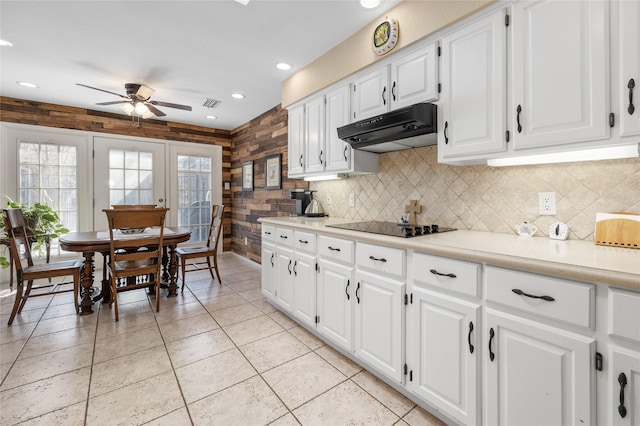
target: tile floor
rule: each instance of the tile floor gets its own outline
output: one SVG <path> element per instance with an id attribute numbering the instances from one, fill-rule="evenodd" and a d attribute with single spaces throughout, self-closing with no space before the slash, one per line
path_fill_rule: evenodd
<path id="1" fill-rule="evenodd" d="M 116 324 L 108 305 L 95 304 L 96 313 L 85 316 L 75 316 L 70 294 L 31 298 L 12 326 L 6 326 L 13 299 L 6 288 L 0 295 L 0 424 L 5 425 L 192 425 L 433 425 L 441 423 L 422 409 L 322 342 L 272 306 L 260 294 L 260 266 L 230 252 L 219 257 L 223 286 L 212 282 L 207 271 L 187 273 L 188 285 L 178 297 L 161 300 L 160 312 L 156 313 L 144 290 L 119 294 L 120 321 Z"/>

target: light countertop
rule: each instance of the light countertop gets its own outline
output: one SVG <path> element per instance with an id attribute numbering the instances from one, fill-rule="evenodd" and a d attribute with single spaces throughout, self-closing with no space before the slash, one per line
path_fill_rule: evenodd
<path id="1" fill-rule="evenodd" d="M 410 238 L 395 237 L 327 227 L 325 225 L 342 223 L 357 222 L 352 219 L 292 217 L 277 217 L 275 218 L 261 218 L 258 222 L 359 241 L 412 250 L 430 254 L 561 277 L 570 279 L 623 287 L 640 290 L 640 250 L 635 249 L 599 246 L 590 241 L 570 240 L 553 240 L 546 237 L 524 237 L 513 234 L 507 234 L 462 230 Z"/>

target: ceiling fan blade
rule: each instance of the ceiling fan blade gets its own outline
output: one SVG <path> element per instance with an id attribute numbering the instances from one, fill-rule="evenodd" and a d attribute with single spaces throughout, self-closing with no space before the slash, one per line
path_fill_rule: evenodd
<path id="1" fill-rule="evenodd" d="M 148 102 L 152 104 L 160 106 L 167 107 L 184 110 L 188 111 L 192 111 L 192 107 L 191 106 L 178 104 L 159 101 L 157 101 L 153 100 Z"/>
<path id="2" fill-rule="evenodd" d="M 94 105 L 100 105 L 102 106 L 119 104 L 126 103 L 130 103 L 130 101 L 126 101 L 122 100 L 123 101 L 114 101 L 97 103 Z"/>
<path id="3" fill-rule="evenodd" d="M 106 90 L 90 86 L 78 83 L 76 83 L 76 85 L 87 88 L 103 92 L 115 95 L 128 100 L 129 98 L 127 96 L 113 92 Z"/>
<path id="4" fill-rule="evenodd" d="M 155 116 L 160 117 L 166 116 L 166 114 L 158 109 L 156 108 L 148 102 L 146 105 L 148 108 Z"/>

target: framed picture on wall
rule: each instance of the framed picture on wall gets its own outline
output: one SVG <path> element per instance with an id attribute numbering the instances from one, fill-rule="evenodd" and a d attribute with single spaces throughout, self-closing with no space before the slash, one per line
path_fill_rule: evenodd
<path id="1" fill-rule="evenodd" d="M 265 159 L 265 189 L 281 189 L 281 154 L 274 154 L 276 155 L 267 156 Z"/>
<path id="2" fill-rule="evenodd" d="M 242 191 L 253 191 L 253 161 L 250 161 L 242 163 Z"/>

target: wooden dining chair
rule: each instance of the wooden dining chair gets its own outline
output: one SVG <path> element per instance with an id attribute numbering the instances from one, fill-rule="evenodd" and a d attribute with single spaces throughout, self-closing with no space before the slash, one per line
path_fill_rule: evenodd
<path id="1" fill-rule="evenodd" d="M 119 321 L 117 296 L 119 292 L 133 290 L 141 288 L 154 288 L 156 296 L 156 311 L 159 311 L 163 240 L 164 234 L 164 222 L 168 208 L 143 208 L 123 209 L 105 209 L 109 227 L 110 247 L 107 267 L 111 286 L 111 304 L 114 308 L 115 321 Z M 144 246 L 145 250 L 138 250 Z"/>
<path id="2" fill-rule="evenodd" d="M 18 208 L 3 209 L 5 230 L 10 243 L 10 249 L 16 270 L 17 282 L 16 293 L 13 308 L 7 324 L 11 325 L 17 313 L 22 311 L 26 302 L 30 297 L 44 296 L 74 291 L 74 306 L 77 314 L 79 310 L 78 300 L 82 262 L 80 259 L 54 262 L 34 265 L 31 253 L 31 246 L 32 240 L 28 235 L 22 210 Z M 68 277 L 72 277 L 73 289 L 64 289 L 60 287 L 70 282 L 54 283 L 48 281 L 45 285 L 33 286 L 34 280 L 45 278 Z M 37 291 L 31 295 L 32 290 L 37 289 L 50 288 L 48 292 Z M 26 281 L 26 289 L 23 287 Z"/>
<path id="3" fill-rule="evenodd" d="M 212 205 L 211 222 L 209 230 L 207 242 L 205 246 L 189 247 L 180 247 L 175 250 L 181 266 L 182 280 L 181 292 L 184 290 L 185 282 L 185 273 L 203 269 L 201 266 L 206 264 L 213 280 L 215 280 L 213 271 L 214 269 L 220 284 L 222 284 L 217 263 L 217 256 L 218 244 L 222 226 L 222 219 L 225 207 L 224 205 Z M 187 271 L 187 260 L 192 259 L 201 259 L 205 257 L 205 261 L 193 262 L 189 264 L 192 268 Z"/>

